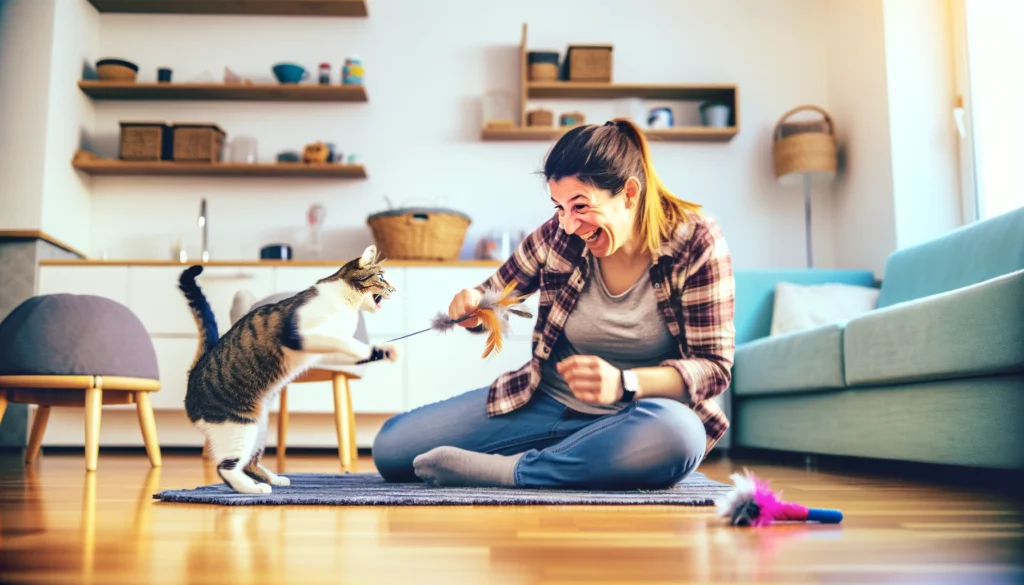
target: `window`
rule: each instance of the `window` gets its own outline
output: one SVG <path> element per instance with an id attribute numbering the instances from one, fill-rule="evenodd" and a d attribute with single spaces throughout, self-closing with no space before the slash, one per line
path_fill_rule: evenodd
<path id="1" fill-rule="evenodd" d="M 1024 22 L 1024 2 L 1017 0 L 952 0 L 957 93 L 958 97 L 954 112 L 961 138 L 960 159 L 964 214 L 966 221 L 986 219 L 1024 206 L 1024 81 L 1024 39 L 1019 26 Z"/>

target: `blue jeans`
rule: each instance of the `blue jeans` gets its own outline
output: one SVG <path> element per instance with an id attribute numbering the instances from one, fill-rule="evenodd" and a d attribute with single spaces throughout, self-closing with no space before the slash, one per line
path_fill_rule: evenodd
<path id="1" fill-rule="evenodd" d="M 377 469 L 386 480 L 394 482 L 419 482 L 413 471 L 413 458 L 438 446 L 450 446 L 481 453 L 509 455 L 523 453 L 516 466 L 514 476 L 518 487 L 534 488 L 551 487 L 617 490 L 664 488 L 677 483 L 697 468 L 703 457 L 706 446 L 705 430 L 698 416 L 682 403 L 668 399 L 640 399 L 615 414 L 592 415 L 576 412 L 542 392 L 537 392 L 528 404 L 508 414 L 488 418 L 485 408 L 488 391 L 485 387 L 393 417 L 385 423 L 375 441 L 372 452 Z"/>

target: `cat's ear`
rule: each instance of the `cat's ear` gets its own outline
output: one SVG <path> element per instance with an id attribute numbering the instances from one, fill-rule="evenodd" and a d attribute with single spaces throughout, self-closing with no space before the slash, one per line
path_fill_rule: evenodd
<path id="1" fill-rule="evenodd" d="M 363 268 L 370 264 L 374 263 L 377 257 L 377 249 L 375 245 L 369 245 L 364 251 L 362 255 L 359 260 L 359 267 Z"/>

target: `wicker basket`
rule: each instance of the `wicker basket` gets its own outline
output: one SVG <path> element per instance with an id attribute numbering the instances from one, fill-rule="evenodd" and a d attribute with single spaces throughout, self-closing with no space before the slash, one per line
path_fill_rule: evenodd
<path id="1" fill-rule="evenodd" d="M 834 121 L 828 112 L 818 106 L 803 105 L 786 112 L 778 121 L 773 132 L 773 164 L 776 177 L 780 178 L 792 174 L 814 173 L 835 174 L 837 165 L 837 152 Z M 824 121 L 794 122 L 785 122 L 789 117 L 798 112 L 807 110 L 819 112 L 824 117 Z"/>
<path id="2" fill-rule="evenodd" d="M 214 124 L 175 124 L 173 131 L 173 157 L 174 161 L 197 162 L 221 162 L 225 135 L 224 131 Z"/>
<path id="3" fill-rule="evenodd" d="M 458 258 L 471 222 L 469 217 L 457 211 L 440 208 L 404 208 L 376 213 L 369 216 L 367 222 L 372 232 L 376 244 L 383 257 L 399 260 L 415 260 L 450 261 Z"/>
<path id="4" fill-rule="evenodd" d="M 568 76 L 569 81 L 594 82 L 612 82 L 612 61 L 613 45 L 571 45 L 567 52 L 566 62 L 568 71 Z"/>
<path id="5" fill-rule="evenodd" d="M 527 113 L 527 126 L 533 127 L 540 126 L 549 127 L 554 125 L 554 115 L 552 111 L 542 108 L 531 111 Z"/>
<path id="6" fill-rule="evenodd" d="M 156 161 L 169 159 L 172 145 L 171 127 L 161 122 L 120 122 L 120 132 L 119 159 L 130 161 Z"/>

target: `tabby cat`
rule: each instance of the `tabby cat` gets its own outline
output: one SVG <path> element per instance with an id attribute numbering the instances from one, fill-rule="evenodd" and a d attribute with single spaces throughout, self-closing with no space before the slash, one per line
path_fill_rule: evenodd
<path id="1" fill-rule="evenodd" d="M 200 335 L 197 351 L 188 375 L 185 409 L 190 421 L 206 435 L 210 453 L 221 478 L 236 491 L 244 493 L 271 493 L 271 485 L 287 486 L 291 481 L 270 471 L 260 463 L 266 439 L 269 404 L 284 387 L 327 354 L 332 354 L 332 363 L 340 363 L 346 355 L 354 365 L 384 359 L 395 361 L 398 355 L 393 346 L 368 346 L 354 338 L 360 310 L 375 314 L 395 290 L 386 279 L 375 246 L 369 246 L 361 256 L 347 263 L 336 272 L 293 296 L 274 304 L 257 307 L 240 319 L 220 339 L 212 310 L 195 279 L 204 269 L 199 265 L 190 267 L 181 274 L 179 285 L 195 318 Z"/>

